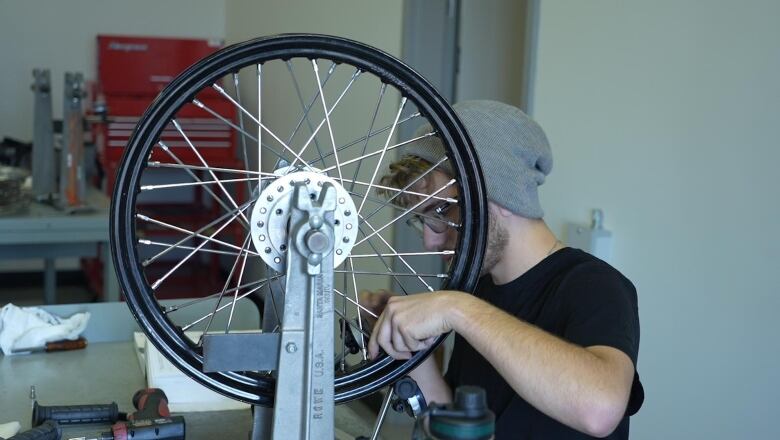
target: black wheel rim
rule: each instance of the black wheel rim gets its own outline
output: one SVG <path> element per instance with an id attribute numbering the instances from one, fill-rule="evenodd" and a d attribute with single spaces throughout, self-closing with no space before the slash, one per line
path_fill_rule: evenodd
<path id="1" fill-rule="evenodd" d="M 330 61 L 350 66 L 373 75 L 396 90 L 400 96 L 407 98 L 433 127 L 448 149 L 448 157 L 459 185 L 458 202 L 461 208 L 460 222 L 461 226 L 457 250 L 449 266 L 447 288 L 470 291 L 476 286 L 485 245 L 487 212 L 484 186 L 476 157 L 467 134 L 448 104 L 422 77 L 393 57 L 374 48 L 349 40 L 321 35 L 284 35 L 257 39 L 228 47 L 197 63 L 181 74 L 156 98 L 138 123 L 126 148 L 117 177 L 111 208 L 111 242 L 113 259 L 119 282 L 132 313 L 152 343 L 175 365 L 191 377 L 214 391 L 252 404 L 273 406 L 274 380 L 266 375 L 248 372 L 202 373 L 202 355 L 162 310 L 145 274 L 138 248 L 137 221 L 138 198 L 146 163 L 166 127 L 184 105 L 190 103 L 198 93 L 231 74 L 249 66 L 302 58 Z M 444 338 L 443 334 L 431 349 L 418 353 L 408 361 L 395 361 L 385 356 L 335 378 L 336 403 L 341 403 L 367 395 L 396 380 L 420 363 Z"/>

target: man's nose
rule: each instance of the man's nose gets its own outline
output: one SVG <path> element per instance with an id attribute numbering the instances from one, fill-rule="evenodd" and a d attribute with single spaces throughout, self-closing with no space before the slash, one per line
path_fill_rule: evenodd
<path id="1" fill-rule="evenodd" d="M 444 244 L 446 240 L 446 233 L 437 233 L 432 230 L 426 226 L 424 226 L 423 231 L 423 242 L 424 246 L 427 251 L 437 251 L 441 249 Z"/>

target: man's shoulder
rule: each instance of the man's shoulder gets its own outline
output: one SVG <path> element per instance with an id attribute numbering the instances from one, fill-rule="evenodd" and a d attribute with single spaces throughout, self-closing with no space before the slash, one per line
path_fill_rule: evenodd
<path id="1" fill-rule="evenodd" d="M 561 270 L 558 274 L 559 281 L 557 290 L 564 294 L 569 292 L 573 298 L 581 297 L 581 294 L 586 292 L 590 295 L 604 295 L 609 296 L 617 294 L 622 295 L 628 295 L 635 303 L 636 299 L 636 289 L 632 282 L 617 269 L 608 263 L 588 253 L 578 249 L 568 248 L 566 255 L 563 255 L 568 264 L 563 265 Z"/>
<path id="2" fill-rule="evenodd" d="M 588 253 L 576 248 L 566 248 L 566 254 L 562 256 L 567 262 L 560 273 L 563 278 L 567 280 L 590 279 L 598 278 L 613 279 L 633 286 L 630 280 L 617 269 L 610 264 Z"/>

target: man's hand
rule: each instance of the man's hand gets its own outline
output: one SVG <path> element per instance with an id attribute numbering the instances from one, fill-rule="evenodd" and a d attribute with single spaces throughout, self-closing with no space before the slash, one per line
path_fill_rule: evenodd
<path id="1" fill-rule="evenodd" d="M 441 291 L 407 296 L 393 296 L 389 298 L 383 312 L 375 324 L 369 344 L 369 353 L 372 359 L 378 355 L 380 347 L 389 355 L 396 359 L 409 359 L 414 352 L 430 348 L 436 337 L 453 329 L 452 320 L 457 314 L 462 303 L 470 297 L 467 293 L 453 291 Z"/>
<path id="2" fill-rule="evenodd" d="M 384 289 L 373 291 L 364 290 L 359 293 L 359 302 L 362 307 L 360 313 L 363 321 L 367 323 L 366 328 L 372 328 L 384 310 L 390 298 L 396 295 L 396 294 Z"/>

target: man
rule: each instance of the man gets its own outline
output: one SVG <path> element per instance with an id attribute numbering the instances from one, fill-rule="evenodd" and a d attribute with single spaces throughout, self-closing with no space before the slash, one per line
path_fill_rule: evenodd
<path id="1" fill-rule="evenodd" d="M 644 395 L 635 370 L 640 340 L 636 293 L 633 284 L 608 264 L 580 250 L 564 247 L 543 221 L 537 191 L 552 167 L 551 151 L 543 130 L 520 110 L 498 102 L 472 100 L 454 107 L 471 137 L 485 175 L 489 207 L 488 243 L 480 280 L 474 295 L 455 291 L 441 291 L 428 294 L 404 296 L 369 295 L 365 301 L 384 310 L 376 322 L 368 347 L 373 358 L 381 349 L 396 359 L 409 358 L 413 352 L 428 348 L 436 336 L 453 330 L 456 334 L 455 345 L 445 378 L 431 356 L 412 373 L 429 402 L 450 403 L 455 386 L 476 385 L 486 389 L 490 408 L 496 415 L 496 439 L 544 439 L 604 437 L 614 439 L 628 439 L 629 417 L 638 410 Z M 441 206 L 430 200 L 416 209 L 423 224 L 423 238 L 426 249 L 437 251 L 455 248 L 457 230 L 443 225 L 457 223 L 457 206 Z M 439 139 L 431 137 L 412 145 L 383 181 L 387 186 L 404 187 L 444 155 Z M 427 193 L 441 187 L 450 179 L 447 168 L 431 172 L 414 184 L 417 191 Z M 450 188 L 440 196 L 457 196 Z"/>

